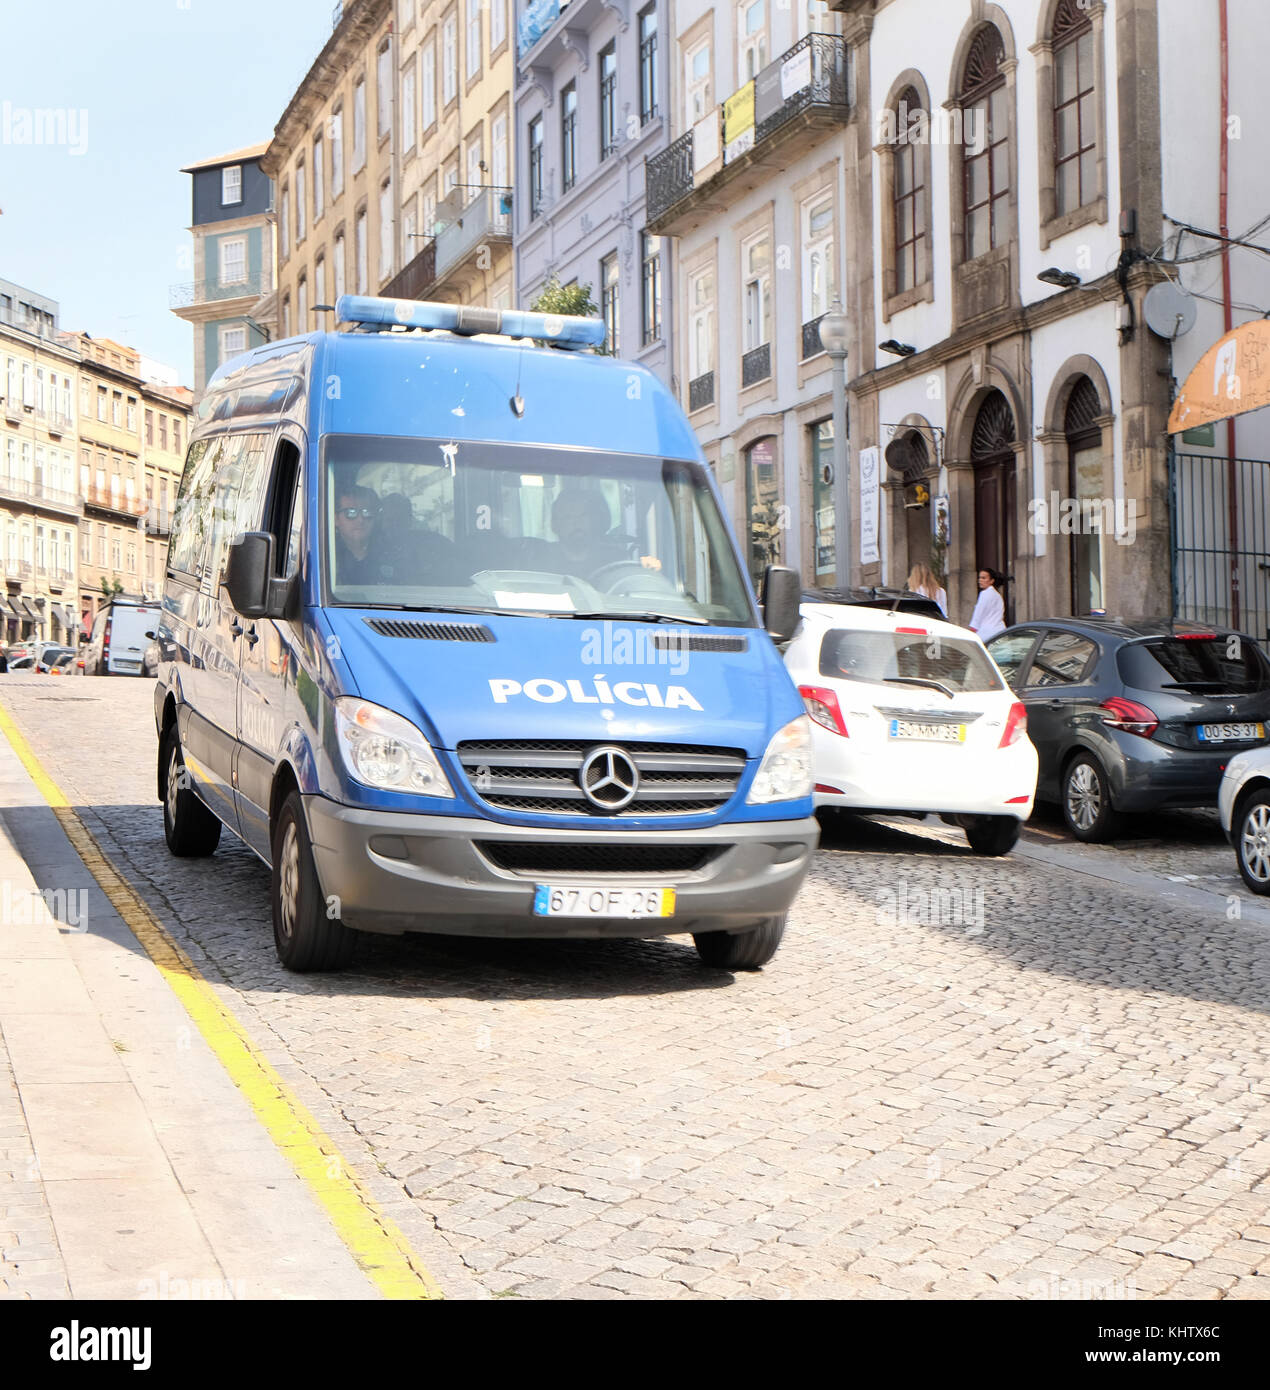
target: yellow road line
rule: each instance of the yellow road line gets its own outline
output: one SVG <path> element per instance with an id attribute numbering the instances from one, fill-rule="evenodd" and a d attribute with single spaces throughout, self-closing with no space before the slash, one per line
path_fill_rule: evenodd
<path id="1" fill-rule="evenodd" d="M 242 1024 L 107 856 L 53 779 L 49 776 L 7 711 L 0 705 L 0 727 L 91 874 L 141 944 L 278 1147 L 321 1205 L 353 1258 L 387 1299 L 429 1299 L 443 1296 L 398 1227 L 385 1216 L 311 1112 L 298 1099 L 252 1041 Z"/>

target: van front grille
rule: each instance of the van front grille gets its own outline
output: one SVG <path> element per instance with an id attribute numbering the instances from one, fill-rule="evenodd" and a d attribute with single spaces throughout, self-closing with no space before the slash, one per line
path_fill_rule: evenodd
<path id="1" fill-rule="evenodd" d="M 491 806 L 506 810 L 580 817 L 604 815 L 619 819 L 640 816 L 677 816 L 708 813 L 722 807 L 735 793 L 746 763 L 743 750 L 672 744 L 626 743 L 611 745 L 596 742 L 524 740 L 460 742 L 457 753 L 475 793 Z M 579 776 L 584 760 L 595 748 L 618 746 L 630 757 L 640 775 L 636 795 L 629 805 L 615 812 L 605 812 L 584 796 Z"/>
<path id="2" fill-rule="evenodd" d="M 554 874 L 571 875 L 684 875 L 698 872 L 719 854 L 723 847 L 718 845 L 684 844 L 649 845 L 639 844 L 545 843 L 498 841 L 480 841 L 476 846 L 484 856 L 501 869 L 529 876 Z"/>

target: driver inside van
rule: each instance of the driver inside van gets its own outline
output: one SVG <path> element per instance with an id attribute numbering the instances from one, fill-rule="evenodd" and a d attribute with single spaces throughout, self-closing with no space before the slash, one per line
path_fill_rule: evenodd
<path id="1" fill-rule="evenodd" d="M 376 584 L 392 578 L 394 567 L 392 553 L 386 553 L 381 532 L 381 502 L 372 488 L 357 484 L 351 484 L 339 488 L 335 518 L 335 583 L 340 586 Z"/>
<path id="2" fill-rule="evenodd" d="M 661 563 L 658 557 L 647 555 L 635 559 L 636 542 L 631 538 L 610 531 L 611 520 L 608 505 L 600 494 L 575 486 L 566 486 L 555 499 L 551 512 L 551 524 L 558 543 L 566 557 L 561 567 L 567 572 L 580 573 L 589 578 L 607 567 L 620 563 L 641 564 L 645 569 L 661 570 Z"/>

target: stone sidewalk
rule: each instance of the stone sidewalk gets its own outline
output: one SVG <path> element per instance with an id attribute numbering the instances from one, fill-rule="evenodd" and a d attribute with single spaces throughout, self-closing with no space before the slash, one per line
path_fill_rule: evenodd
<path id="1" fill-rule="evenodd" d="M 268 1135 L 156 968 L 84 866 L 7 741 L 0 736 L 0 1266 L 0 1298 L 354 1298 L 380 1297 L 312 1196 Z"/>

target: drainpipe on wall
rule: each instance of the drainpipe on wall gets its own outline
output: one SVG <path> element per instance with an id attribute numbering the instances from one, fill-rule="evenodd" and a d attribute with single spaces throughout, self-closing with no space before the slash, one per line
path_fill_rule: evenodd
<path id="1" fill-rule="evenodd" d="M 1229 238 L 1228 217 L 1229 101 L 1229 44 L 1227 0 L 1219 0 L 1220 70 L 1219 233 L 1224 239 Z M 1231 415 L 1226 421 L 1228 525 L 1229 531 L 1231 627 L 1239 628 L 1241 620 L 1236 445 L 1236 421 Z M 1221 252 L 1224 333 L 1229 335 L 1233 326 L 1232 288 L 1229 240 L 1223 240 Z"/>

